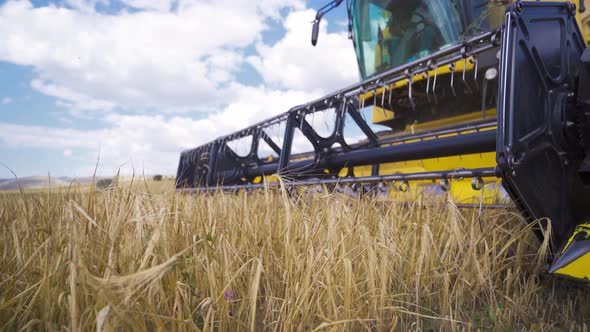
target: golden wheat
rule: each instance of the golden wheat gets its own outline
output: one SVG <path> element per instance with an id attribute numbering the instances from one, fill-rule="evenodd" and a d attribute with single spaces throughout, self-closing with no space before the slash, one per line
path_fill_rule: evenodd
<path id="1" fill-rule="evenodd" d="M 534 225 L 527 225 L 516 212 L 508 210 L 458 210 L 452 203 L 421 198 L 408 205 L 367 196 L 362 198 L 335 194 L 318 194 L 296 197 L 271 190 L 260 193 L 182 195 L 170 191 L 154 194 L 142 183 L 103 190 L 73 188 L 69 190 L 0 194 L 0 330 L 179 330 L 300 330 L 517 330 L 589 330 L 590 289 L 544 276 L 543 271 L 547 249 L 533 234 Z"/>

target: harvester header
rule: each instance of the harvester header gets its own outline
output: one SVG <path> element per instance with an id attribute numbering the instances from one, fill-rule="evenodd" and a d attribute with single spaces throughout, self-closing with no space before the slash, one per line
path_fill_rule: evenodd
<path id="1" fill-rule="evenodd" d="M 495 203 L 507 195 L 529 221 L 541 219 L 551 222 L 551 245 L 557 255 L 550 269 L 554 273 L 580 278 L 590 277 L 590 55 L 578 23 L 582 20 L 581 8 L 569 2 L 528 2 L 449 0 L 414 1 L 386 0 L 349 0 L 347 4 L 350 31 L 362 81 L 292 109 L 267 120 L 182 153 L 177 173 L 177 188 L 182 191 L 245 190 L 267 186 L 324 186 L 334 189 L 353 184 L 358 191 L 378 190 L 384 197 L 410 197 L 420 191 L 447 191 L 460 203 Z M 312 44 L 317 43 L 321 16 L 341 4 L 341 0 L 328 4 L 318 12 L 312 30 Z M 547 233 L 539 230 L 540 237 Z"/>

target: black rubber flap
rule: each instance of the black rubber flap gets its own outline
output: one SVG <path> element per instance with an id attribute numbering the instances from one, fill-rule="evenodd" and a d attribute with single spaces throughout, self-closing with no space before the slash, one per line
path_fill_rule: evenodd
<path id="1" fill-rule="evenodd" d="M 580 58 L 585 48 L 584 40 L 575 20 L 575 6 L 569 3 L 517 2 L 507 10 L 502 42 L 498 107 L 497 161 L 502 173 L 503 185 L 522 212 L 531 221 L 545 217 L 552 221 L 552 248 L 562 247 L 576 225 L 590 218 L 590 188 L 584 187 L 577 172 L 582 160 L 575 142 L 575 134 L 569 128 L 575 127 L 575 87 Z"/>

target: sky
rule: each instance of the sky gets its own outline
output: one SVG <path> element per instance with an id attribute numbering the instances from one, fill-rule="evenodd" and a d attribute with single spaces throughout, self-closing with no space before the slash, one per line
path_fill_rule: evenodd
<path id="1" fill-rule="evenodd" d="M 318 47 L 310 45 L 311 22 L 317 10 L 330 0 L 61 0 L 57 1 L 0 1 L 0 164 L 0 178 L 12 178 L 11 170 L 20 177 L 39 175 L 82 177 L 92 175 L 98 160 L 98 175 L 109 176 L 120 170 L 124 173 L 174 175 L 181 151 L 198 146 L 355 82 L 359 77 L 352 43 L 346 30 L 346 10 L 344 5 L 325 16 L 321 26 Z"/>

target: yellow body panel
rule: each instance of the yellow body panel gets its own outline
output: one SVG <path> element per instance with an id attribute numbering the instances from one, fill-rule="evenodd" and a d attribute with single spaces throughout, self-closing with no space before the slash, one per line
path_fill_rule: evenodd
<path id="1" fill-rule="evenodd" d="M 496 164 L 495 159 L 495 152 L 490 153 L 474 154 L 441 158 L 436 158 L 413 161 L 400 162 L 380 164 L 379 175 L 387 175 L 399 173 L 415 173 L 432 171 L 451 170 L 458 170 L 462 168 L 469 168 L 492 167 Z M 482 202 L 485 204 L 492 204 L 505 201 L 506 197 L 500 186 L 497 178 L 483 178 L 485 185 L 483 191 L 477 191 L 472 188 L 471 182 L 472 178 L 458 179 L 450 179 L 451 186 L 448 192 L 455 202 L 461 204 L 478 204 Z M 405 201 L 414 199 L 420 195 L 439 195 L 444 193 L 439 184 L 439 182 L 427 181 L 411 181 L 409 189 L 405 192 L 399 189 L 397 184 L 390 183 L 385 185 L 391 186 L 390 197 Z M 371 176 L 371 166 L 360 166 L 354 168 L 354 172 L 355 176 Z M 345 176 L 347 172 L 343 170 L 340 176 Z"/>
<path id="2" fill-rule="evenodd" d="M 578 225 L 562 251 L 559 255 L 563 256 L 568 255 L 573 243 L 586 241 L 587 245 L 587 252 L 561 268 L 558 269 L 553 273 L 581 279 L 590 280 L 590 223 Z"/>
<path id="3" fill-rule="evenodd" d="M 495 152 L 474 154 L 410 161 L 379 164 L 379 175 L 387 175 L 399 173 L 405 174 L 438 171 L 492 167 L 496 166 Z M 471 184 L 472 178 L 467 179 L 450 179 L 451 185 L 449 193 L 455 202 L 462 204 L 478 204 L 482 202 L 487 205 L 506 201 L 506 196 L 499 183 L 499 178 L 484 178 L 485 185 L 483 192 L 474 190 Z M 408 135 L 414 133 L 426 132 L 450 126 L 471 123 L 477 120 L 486 119 L 492 119 L 496 117 L 496 109 L 491 109 L 484 112 L 475 112 L 409 126 L 402 132 L 393 133 L 388 137 L 395 137 Z M 390 197 L 405 200 L 415 199 L 418 195 L 429 194 L 441 195 L 442 191 L 438 182 L 426 181 L 411 181 L 409 190 L 405 192 L 401 191 L 396 185 L 391 186 Z M 370 176 L 372 169 L 371 165 L 354 167 L 354 176 Z M 347 169 L 341 171 L 340 176 L 347 176 Z M 439 135 L 439 138 L 453 136 L 458 134 Z M 485 130 L 494 130 L 496 127 L 490 127 Z M 391 145 L 404 144 L 400 143 L 388 144 L 383 146 Z M 461 134 L 466 134 L 473 131 L 465 131 Z M 409 140 L 403 143 L 410 143 L 413 141 Z"/>
<path id="4" fill-rule="evenodd" d="M 374 124 L 381 124 L 394 119 L 396 114 L 392 111 L 388 109 L 377 106 L 374 106 L 372 114 L 373 114 L 373 120 L 372 118 Z"/>
<path id="5" fill-rule="evenodd" d="M 475 68 L 474 62 L 460 60 L 455 62 L 452 68 L 448 65 L 442 66 L 439 68 L 431 70 L 426 73 L 418 75 L 414 75 L 411 79 L 413 83 L 429 79 L 428 78 L 429 75 L 433 81 L 435 75 L 446 75 L 451 73 L 452 71 L 456 73 L 462 73 L 464 69 L 467 73 Z M 389 90 L 394 90 L 408 87 L 409 79 L 407 80 L 403 80 L 379 88 L 374 91 L 370 91 L 361 96 L 361 105 L 364 105 L 366 100 L 371 99 L 374 95 L 381 96 L 384 90 L 387 95 Z M 386 109 L 375 106 L 373 109 L 373 124 L 379 124 L 386 123 L 386 122 L 395 118 L 395 110 Z"/>
<path id="6" fill-rule="evenodd" d="M 590 280 L 590 253 L 586 253 L 586 254 L 575 260 L 571 263 L 565 267 L 558 270 L 553 273 L 571 277 L 579 279 L 583 279 Z"/>
<path id="7" fill-rule="evenodd" d="M 495 119 L 497 115 L 496 108 L 490 109 L 484 112 L 480 111 L 436 120 L 431 121 L 422 123 L 415 124 L 407 127 L 406 129 L 402 134 L 418 133 L 426 131 L 431 131 L 433 130 L 451 126 L 452 125 L 459 125 L 471 123 L 478 120 Z M 397 136 L 401 135 L 398 132 Z"/>

